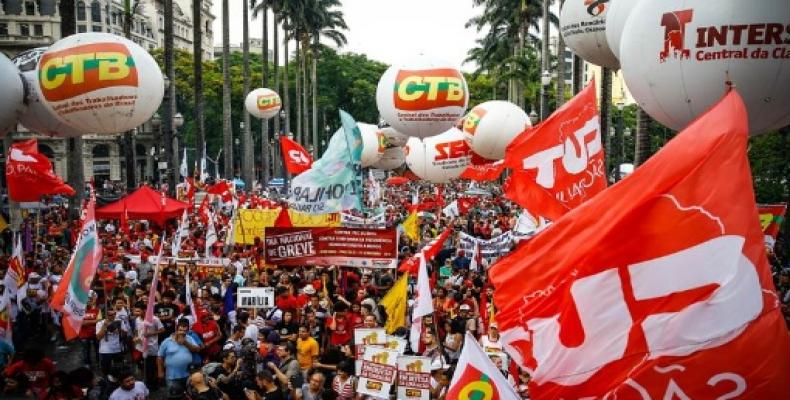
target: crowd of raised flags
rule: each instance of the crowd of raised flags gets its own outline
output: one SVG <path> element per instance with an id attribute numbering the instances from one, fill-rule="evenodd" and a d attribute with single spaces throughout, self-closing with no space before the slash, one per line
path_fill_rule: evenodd
<path id="1" fill-rule="evenodd" d="M 0 339 L 33 356 L 4 361 L 2 395 L 30 395 L 39 398 L 82 398 L 42 371 L 52 367 L 31 348 L 32 328 L 62 331 L 61 343 L 79 338 L 90 365 L 97 340 L 103 382 L 98 385 L 70 377 L 68 383 L 100 398 L 130 394 L 149 396 L 145 386 L 113 384 L 113 378 L 132 377 L 121 367 L 134 362 L 131 342 L 142 340 L 143 357 L 136 375 L 153 391 L 164 380 L 171 398 L 201 398 L 195 392 L 248 399 L 390 397 L 407 393 L 419 399 L 503 399 L 711 397 L 785 398 L 790 377 L 790 309 L 790 272 L 785 255 L 773 253 L 765 235 L 776 237 L 782 211 L 757 211 L 746 154 L 747 118 L 740 97 L 732 91 L 620 184 L 609 186 L 597 112 L 594 83 L 544 121 L 515 138 L 501 162 L 470 167 L 459 181 L 444 185 L 415 182 L 383 184 L 371 173 L 365 178 L 360 166 L 361 137 L 352 117 L 341 112 L 342 128 L 333 135 L 323 156 L 314 162 L 296 142 L 283 144 L 283 158 L 293 174 L 288 202 L 272 199 L 262 192 L 236 190 L 228 180 L 206 185 L 205 165 L 181 187 L 190 208 L 177 220 L 162 227 L 132 225 L 124 214 L 119 230 L 94 218 L 95 197 L 88 199 L 72 245 L 70 259 L 62 265 L 37 252 L 31 260 L 16 235 L 7 258 L 0 307 Z M 339 223 L 349 228 L 398 229 L 399 269 L 267 265 L 262 231 L 252 244 L 234 242 L 242 209 L 280 209 L 273 227 L 291 227 L 289 208 L 308 214 L 340 213 Z M 248 310 L 235 302 L 240 289 L 272 288 L 272 306 Z M 28 143 L 17 161 L 43 163 Z M 503 190 L 490 182 L 509 169 Z M 53 316 L 31 322 L 30 305 L 40 314 Z M 206 193 L 197 210 L 192 207 L 200 190 Z M 196 266 L 197 259 L 228 260 Z M 121 260 L 134 253 L 136 263 Z M 118 320 L 117 330 L 106 329 Z"/>

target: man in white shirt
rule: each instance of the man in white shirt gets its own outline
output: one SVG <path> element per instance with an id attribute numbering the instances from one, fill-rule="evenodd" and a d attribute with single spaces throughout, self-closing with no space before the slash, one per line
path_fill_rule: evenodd
<path id="1" fill-rule="evenodd" d="M 143 400 L 147 399 L 149 395 L 149 391 L 144 383 L 135 380 L 135 376 L 130 369 L 125 369 L 117 376 L 120 386 L 110 395 L 109 400 Z"/>
<path id="2" fill-rule="evenodd" d="M 116 318 L 116 310 L 109 308 L 104 319 L 96 323 L 96 336 L 99 341 L 99 346 L 100 366 L 102 371 L 106 376 L 114 364 L 119 364 L 123 362 L 122 355 L 123 348 L 121 338 L 129 333 L 129 327 L 125 321 Z"/>
<path id="3" fill-rule="evenodd" d="M 146 323 L 144 319 L 146 308 L 146 304 L 142 302 L 136 302 L 133 309 L 134 321 L 133 341 L 134 343 L 134 359 L 137 360 L 140 356 L 145 365 L 144 369 L 146 373 L 145 380 L 149 385 L 156 383 L 156 358 L 158 354 L 159 347 L 158 336 L 165 332 L 164 326 L 159 318 L 154 315 L 151 323 Z"/>

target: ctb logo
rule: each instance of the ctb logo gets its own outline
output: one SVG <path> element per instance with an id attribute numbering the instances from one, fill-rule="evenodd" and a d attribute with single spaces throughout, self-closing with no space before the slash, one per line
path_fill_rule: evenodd
<path id="1" fill-rule="evenodd" d="M 269 94 L 265 95 L 261 95 L 257 96 L 257 108 L 262 111 L 268 110 L 280 106 L 281 103 L 279 97 L 275 94 Z"/>
<path id="2" fill-rule="evenodd" d="M 419 111 L 452 106 L 465 107 L 466 88 L 462 76 L 458 70 L 446 68 L 448 69 L 414 70 L 400 70 L 396 77 L 395 90 L 393 94 L 395 109 L 407 111 Z"/>
<path id="3" fill-rule="evenodd" d="M 45 98 L 50 101 L 60 101 L 97 90 L 110 87 L 123 86 L 138 87 L 137 71 L 132 57 L 127 47 L 120 43 L 93 43 L 69 48 L 44 54 L 40 60 L 39 81 L 40 87 Z"/>
<path id="4" fill-rule="evenodd" d="M 660 62 L 665 62 L 667 58 L 671 55 L 675 58 L 684 59 L 690 58 L 690 50 L 685 47 L 685 35 L 686 25 L 693 19 L 693 9 L 686 9 L 688 10 L 674 11 L 663 14 L 661 21 L 661 25 L 665 28 L 664 37 L 664 46 L 659 55 Z"/>

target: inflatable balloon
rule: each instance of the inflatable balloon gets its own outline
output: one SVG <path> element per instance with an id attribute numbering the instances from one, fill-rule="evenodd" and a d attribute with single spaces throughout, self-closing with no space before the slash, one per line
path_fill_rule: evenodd
<path id="1" fill-rule="evenodd" d="M 279 113 L 282 105 L 280 97 L 277 93 L 270 89 L 266 88 L 259 88 L 250 92 L 245 99 L 245 107 L 248 113 L 258 118 L 267 119 L 274 117 Z"/>
<path id="2" fill-rule="evenodd" d="M 594 64 L 615 69 L 619 69 L 619 62 L 613 53 L 609 45 L 605 34 L 607 13 L 609 7 L 608 0 L 566 0 L 560 12 L 560 30 L 567 47 L 587 61 Z"/>
<path id="3" fill-rule="evenodd" d="M 12 61 L 20 71 L 26 95 L 24 100 L 25 106 L 19 118 L 19 123 L 32 132 L 53 137 L 76 137 L 84 134 L 73 128 L 60 119 L 48 108 L 42 102 L 38 89 L 39 84 L 37 66 L 42 54 L 47 50 L 46 46 L 25 51 L 16 56 Z"/>
<path id="4" fill-rule="evenodd" d="M 371 166 L 379 161 L 383 155 L 386 148 L 386 139 L 383 134 L 379 129 L 377 125 L 362 123 L 356 123 L 360 130 L 363 142 L 363 148 L 361 158 L 361 163 L 363 168 Z"/>
<path id="5" fill-rule="evenodd" d="M 383 154 L 380 158 L 378 162 L 372 165 L 371 167 L 379 170 L 386 171 L 392 170 L 398 168 L 404 164 L 405 160 L 404 147 L 392 147 L 386 149 Z"/>
<path id="6" fill-rule="evenodd" d="M 467 108 L 469 95 L 467 85 L 463 75 L 459 69 L 447 62 L 434 59 L 421 55 L 412 61 L 399 65 L 394 65 L 387 69 L 380 79 L 376 94 L 376 102 L 380 115 L 393 128 L 404 135 L 422 138 L 437 135 L 453 127 L 464 114 Z"/>
<path id="7" fill-rule="evenodd" d="M 380 128 L 381 132 L 385 136 L 388 146 L 401 147 L 405 145 L 408 141 L 409 137 L 399 132 L 391 127 L 383 127 L 385 128 Z"/>
<path id="8" fill-rule="evenodd" d="M 460 130 L 453 128 L 440 135 L 424 139 L 410 138 L 404 150 L 406 157 L 406 164 L 413 173 L 424 180 L 435 183 L 445 183 L 452 179 L 458 178 L 470 163 L 472 153 Z"/>
<path id="9" fill-rule="evenodd" d="M 0 98 L 0 135 L 3 135 L 15 127 L 19 116 L 24 108 L 23 100 L 24 94 L 24 89 L 20 73 L 16 66 L 4 55 L 0 53 L 0 87 L 3 91 L 3 95 Z"/>
<path id="10" fill-rule="evenodd" d="M 644 110 L 659 122 L 673 129 L 680 130 L 720 99 L 728 88 L 727 81 L 732 82 L 743 98 L 748 109 L 750 132 L 755 134 L 790 125 L 790 10 L 787 0 L 763 0 L 758 3 L 735 0 L 720 0 L 714 8 L 708 0 L 663 0 L 659 1 L 640 1 L 629 17 L 623 31 L 620 56 L 625 81 L 632 94 Z"/>
<path id="11" fill-rule="evenodd" d="M 620 47 L 623 29 L 628 18 L 635 7 L 641 0 L 609 0 L 608 5 L 608 9 L 606 13 L 605 33 L 607 42 L 612 53 L 619 59 Z"/>
<path id="12" fill-rule="evenodd" d="M 523 110 L 514 104 L 507 101 L 494 100 L 483 103 L 473 108 L 464 119 L 463 130 L 464 138 L 472 150 L 480 156 L 490 160 L 499 160 L 504 158 L 506 147 L 517 135 L 531 126 L 530 118 Z"/>
<path id="13" fill-rule="evenodd" d="M 38 64 L 38 85 L 36 89 L 43 105 L 64 122 L 83 134 L 117 134 L 136 128 L 151 118 L 161 104 L 164 91 L 164 80 L 158 65 L 151 55 L 141 47 L 128 39 L 108 33 L 80 33 L 57 41 L 43 53 Z"/>

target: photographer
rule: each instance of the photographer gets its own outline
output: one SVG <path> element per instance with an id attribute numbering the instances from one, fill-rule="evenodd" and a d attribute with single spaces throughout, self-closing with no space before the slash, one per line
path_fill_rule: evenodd
<path id="1" fill-rule="evenodd" d="M 129 333 L 129 326 L 123 321 L 116 318 L 116 309 L 108 308 L 104 319 L 96 323 L 96 336 L 99 341 L 100 368 L 104 376 L 108 374 L 112 366 L 119 364 L 123 361 L 123 340 Z"/>

